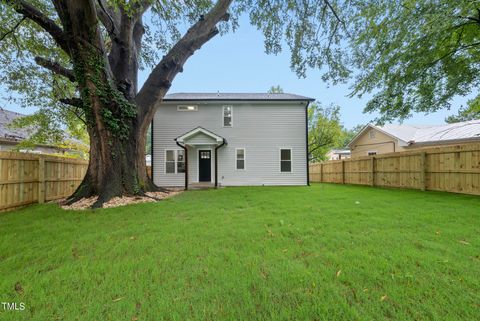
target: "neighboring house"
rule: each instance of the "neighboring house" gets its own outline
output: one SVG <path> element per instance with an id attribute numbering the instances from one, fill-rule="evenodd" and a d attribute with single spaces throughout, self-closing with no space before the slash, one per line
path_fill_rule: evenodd
<path id="1" fill-rule="evenodd" d="M 367 125 L 356 135 L 348 145 L 351 151 L 353 157 L 372 155 L 411 150 L 422 148 L 471 142 L 480 142 L 480 120 L 474 120 L 470 121 L 440 125 L 425 125 L 421 126 L 415 125 L 387 125 L 383 126 Z"/>
<path id="2" fill-rule="evenodd" d="M 0 108 L 0 151 L 8 151 L 16 149 L 18 144 L 29 137 L 32 132 L 32 128 L 13 128 L 9 126 L 15 119 L 25 116 L 25 115 Z M 46 144 L 38 144 L 26 150 L 19 150 L 25 152 L 37 153 L 54 154 L 69 152 L 70 153 L 76 153 L 77 151 L 71 149 L 58 147 Z"/>
<path id="3" fill-rule="evenodd" d="M 166 95 L 156 112 L 153 122 L 152 149 L 153 179 L 156 186 L 177 187 L 198 183 L 218 186 L 265 185 L 308 185 L 307 138 L 307 106 L 313 99 L 292 94 L 204 93 L 178 93 Z"/>
<path id="4" fill-rule="evenodd" d="M 327 160 L 337 160 L 346 159 L 351 157 L 351 151 L 347 149 L 333 149 L 326 153 Z"/>

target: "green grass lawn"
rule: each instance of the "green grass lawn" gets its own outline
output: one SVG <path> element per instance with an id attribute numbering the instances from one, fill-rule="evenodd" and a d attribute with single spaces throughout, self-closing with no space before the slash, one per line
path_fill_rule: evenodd
<path id="1" fill-rule="evenodd" d="M 480 320 L 480 198 L 463 195 L 323 184 L 309 187 L 253 187 L 187 192 L 162 202 L 93 211 L 63 211 L 53 204 L 33 206 L 13 212 L 0 214 L 0 302 L 25 302 L 24 312 L 4 311 L 0 304 L 0 320 L 288 320 Z"/>

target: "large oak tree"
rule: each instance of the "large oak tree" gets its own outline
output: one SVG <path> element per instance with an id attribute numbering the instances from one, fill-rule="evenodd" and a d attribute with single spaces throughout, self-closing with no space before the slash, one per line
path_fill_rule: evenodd
<path id="1" fill-rule="evenodd" d="M 285 43 L 292 52 L 291 68 L 303 76 L 307 67 L 319 67 L 331 65 L 339 55 L 340 38 L 337 29 L 342 27 L 342 21 L 337 12 L 337 0 L 301 1 L 287 1 L 219 0 L 215 2 L 204 0 L 169 1 L 159 0 L 2 0 L 0 16 L 3 23 L 0 29 L 0 78 L 11 94 L 10 98 L 23 104 L 40 106 L 44 110 L 58 111 L 67 109 L 83 121 L 90 137 L 90 158 L 87 174 L 70 201 L 94 195 L 100 196 L 94 206 L 99 206 L 112 197 L 125 194 L 140 194 L 156 188 L 147 176 L 144 156 L 146 132 L 157 107 L 188 59 L 207 42 L 219 33 L 233 31 L 238 25 L 238 17 L 243 13 L 248 14 L 251 23 L 264 33 L 266 53 L 277 54 Z M 151 68 L 151 73 L 141 88 L 137 85 L 139 68 Z M 182 26 L 186 26 L 182 36 Z"/>

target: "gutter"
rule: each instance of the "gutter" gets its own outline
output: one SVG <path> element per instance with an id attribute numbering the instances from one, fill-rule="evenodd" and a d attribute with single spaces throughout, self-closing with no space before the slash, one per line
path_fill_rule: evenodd
<path id="1" fill-rule="evenodd" d="M 441 140 L 431 141 L 417 142 L 413 141 L 409 141 L 407 146 L 410 147 L 420 146 L 437 145 L 444 145 L 455 144 L 468 143 L 473 142 L 480 141 L 480 136 L 478 137 L 472 137 L 457 139 Z"/>
<path id="2" fill-rule="evenodd" d="M 175 140 L 176 144 L 177 145 L 182 148 L 185 152 L 185 185 L 184 189 L 187 190 L 188 190 L 188 151 L 185 145 L 181 145 L 178 141 Z"/>
<path id="3" fill-rule="evenodd" d="M 200 99 L 196 98 L 170 98 L 172 99 L 167 98 L 162 100 L 162 102 L 170 103 L 175 102 L 210 102 L 214 101 L 219 102 L 228 102 L 233 101 L 240 102 L 238 101 L 249 102 L 301 102 L 306 101 L 311 102 L 315 101 L 315 99 L 307 97 L 303 99 L 299 98 L 285 99 L 262 99 L 246 98 L 242 99 L 242 98 L 229 99 L 221 97 L 223 99 L 213 98 Z"/>
<path id="4" fill-rule="evenodd" d="M 225 145 L 226 144 L 226 140 L 223 138 L 222 144 L 221 144 L 216 147 L 215 148 L 215 188 L 219 187 L 218 186 L 218 153 L 217 154 L 218 149 Z"/>
<path id="5" fill-rule="evenodd" d="M 382 145 L 389 143 L 392 143 L 393 145 L 393 152 L 396 152 L 395 143 L 395 141 L 386 141 L 384 142 L 383 142 L 367 144 L 354 145 L 353 147 L 355 148 L 365 146 Z"/>

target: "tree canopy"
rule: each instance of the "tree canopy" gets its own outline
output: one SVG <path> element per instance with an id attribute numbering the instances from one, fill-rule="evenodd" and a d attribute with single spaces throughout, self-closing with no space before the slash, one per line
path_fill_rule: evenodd
<path id="1" fill-rule="evenodd" d="M 431 112 L 441 109 L 450 109 L 453 96 L 477 95 L 480 78 L 479 65 L 480 51 L 480 5 L 478 1 L 457 0 L 434 0 L 351 1 L 345 0 L 340 7 L 346 20 L 347 28 L 340 31 L 346 46 L 337 63 L 349 67 L 346 77 L 332 77 L 339 81 L 354 77 L 351 95 L 373 94 L 364 111 L 371 112 L 376 111 L 380 113 L 379 121 L 389 121 L 397 118 L 402 119 L 409 117 L 412 112 Z"/>
<path id="2" fill-rule="evenodd" d="M 73 109 L 67 98 L 78 97 L 75 85 L 71 83 L 73 65 L 70 58 L 47 30 L 15 8 L 23 4 L 29 4 L 29 9 L 38 11 L 53 23 L 60 25 L 61 21 L 54 4 L 61 1 L 36 0 L 28 2 L 24 1 L 2 0 L 0 7 L 0 19 L 4 22 L 0 27 L 0 81 L 6 90 L 6 99 L 21 106 L 34 106 L 56 112 L 68 108 Z M 234 31 L 239 25 L 239 16 L 247 15 L 251 23 L 261 31 L 265 38 L 265 49 L 267 53 L 275 54 L 281 51 L 286 44 L 291 51 L 291 68 L 300 75 L 304 75 L 307 67 L 320 67 L 327 66 L 336 54 L 334 45 L 340 40 L 330 27 L 338 23 L 335 11 L 336 1 L 324 1 L 299 3 L 290 0 L 268 1 L 239 0 L 232 3 L 228 11 L 229 19 L 218 24 L 220 34 Z M 153 69 L 165 54 L 177 43 L 188 28 L 208 13 L 214 3 L 208 0 L 166 1 L 132 0 L 128 1 L 114 0 L 96 1 L 106 50 L 111 51 L 113 42 L 109 33 L 115 32 L 112 25 L 117 9 L 129 15 L 137 14 L 139 10 L 146 10 L 142 17 L 144 30 L 139 60 L 139 69 Z M 319 41 L 323 38 L 331 39 L 329 43 Z M 74 110 L 81 116 L 82 110 Z M 57 115 L 58 120 L 66 114 Z"/>
<path id="3" fill-rule="evenodd" d="M 325 160 L 327 152 L 332 148 L 343 147 L 344 137 L 345 132 L 340 119 L 340 106 L 333 105 L 326 107 L 322 107 L 320 103 L 315 102 L 310 105 L 308 110 L 309 116 L 308 148 L 309 152 L 309 159 L 313 161 L 318 161 Z"/>

